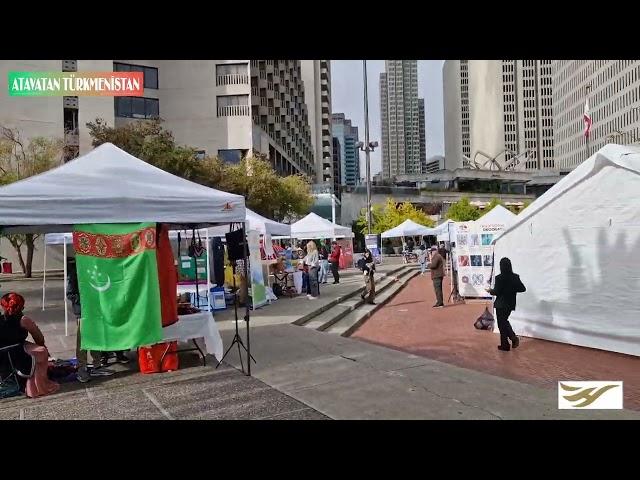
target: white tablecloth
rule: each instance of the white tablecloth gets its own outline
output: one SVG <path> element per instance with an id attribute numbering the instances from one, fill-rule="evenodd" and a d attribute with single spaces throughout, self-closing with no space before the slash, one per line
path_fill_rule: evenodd
<path id="1" fill-rule="evenodd" d="M 222 340 L 215 321 L 211 313 L 207 311 L 195 314 L 179 316 L 179 321 L 172 325 L 163 328 L 164 341 L 187 341 L 194 339 L 203 338 L 205 343 L 206 352 L 213 355 L 220 361 L 224 353 Z"/>

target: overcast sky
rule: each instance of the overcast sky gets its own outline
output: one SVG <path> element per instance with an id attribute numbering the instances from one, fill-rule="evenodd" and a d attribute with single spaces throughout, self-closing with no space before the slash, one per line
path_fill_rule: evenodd
<path id="1" fill-rule="evenodd" d="M 332 104 L 332 112 L 337 113 L 344 113 L 359 129 L 360 140 L 364 142 L 364 117 L 362 60 L 331 60 L 332 80 L 331 86 Z M 442 60 L 418 61 L 419 96 L 425 98 L 427 157 L 444 154 L 443 113 L 442 84 Z M 379 76 L 384 70 L 384 60 L 369 60 L 367 64 L 369 109 L 369 133 L 370 141 L 380 141 L 381 131 L 380 120 Z M 378 148 L 372 155 L 372 175 L 381 170 L 380 150 Z M 361 176 L 364 177 L 365 168 L 364 163 L 364 154 L 361 154 Z"/>

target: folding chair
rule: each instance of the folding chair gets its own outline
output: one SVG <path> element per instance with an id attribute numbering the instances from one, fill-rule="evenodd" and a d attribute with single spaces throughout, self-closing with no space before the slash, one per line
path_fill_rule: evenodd
<path id="1" fill-rule="evenodd" d="M 22 346 L 19 344 L 15 344 L 0 348 L 0 398 L 6 398 L 19 395 L 21 394 L 20 384 L 17 370 L 15 367 L 11 354 L 12 350 Z M 6 365 L 1 361 L 4 356 L 8 361 Z"/>

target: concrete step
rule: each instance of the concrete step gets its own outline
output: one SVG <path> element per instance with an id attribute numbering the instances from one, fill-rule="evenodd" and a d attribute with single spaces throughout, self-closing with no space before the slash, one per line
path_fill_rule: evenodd
<path id="1" fill-rule="evenodd" d="M 350 315 L 354 310 L 358 309 L 364 305 L 364 302 L 359 295 L 363 290 L 364 287 L 358 290 L 358 295 L 343 301 L 309 321 L 303 326 L 320 331 L 325 331 L 340 321 L 346 316 Z M 408 275 L 414 275 L 417 271 L 411 268 L 404 268 L 400 271 L 393 275 L 390 275 L 376 281 L 376 293 L 381 293 L 397 284 L 396 279 L 397 277 L 400 281 Z"/>
<path id="2" fill-rule="evenodd" d="M 295 325 L 301 326 L 305 325 L 313 319 L 332 309 L 341 303 L 361 293 L 364 287 L 362 285 L 361 287 L 337 298 L 329 303 L 323 305 L 292 323 Z M 397 276 L 398 274 L 407 269 L 407 265 L 401 264 L 395 268 L 376 278 L 376 284 L 386 279 Z"/>
<path id="3" fill-rule="evenodd" d="M 324 331 L 328 333 L 347 337 L 351 335 L 375 312 L 394 297 L 399 291 L 403 289 L 410 280 L 421 273 L 417 270 L 411 270 L 407 273 L 399 277 L 399 281 L 380 292 L 380 296 L 376 291 L 376 305 L 362 303 L 362 305 L 345 315 L 338 321 Z"/>

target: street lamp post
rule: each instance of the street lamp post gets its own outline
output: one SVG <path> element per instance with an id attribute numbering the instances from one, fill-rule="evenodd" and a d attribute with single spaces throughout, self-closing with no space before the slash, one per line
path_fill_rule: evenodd
<path id="1" fill-rule="evenodd" d="M 368 99 L 367 67 L 366 60 L 363 61 L 364 101 L 365 141 L 357 144 L 358 148 L 365 152 L 366 160 L 366 179 L 367 205 L 367 230 L 368 234 L 371 234 L 372 221 L 371 216 L 371 189 L 370 154 L 378 145 L 378 141 L 370 142 L 369 137 Z"/>

